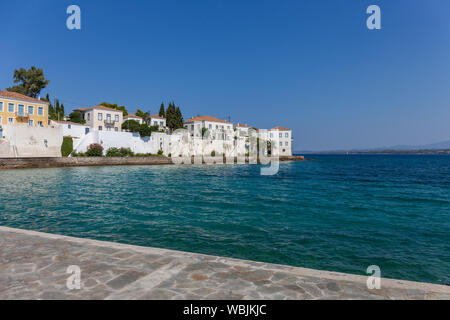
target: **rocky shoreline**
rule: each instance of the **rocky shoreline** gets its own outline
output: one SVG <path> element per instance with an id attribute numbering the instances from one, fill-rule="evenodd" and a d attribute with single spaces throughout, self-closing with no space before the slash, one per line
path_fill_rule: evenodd
<path id="1" fill-rule="evenodd" d="M 0 169 L 13 169 L 36 168 L 68 167 L 89 166 L 105 166 L 128 165 L 161 165 L 174 164 L 170 157 L 156 156 L 152 157 L 76 157 L 66 158 L 62 157 L 56 158 L 0 158 Z M 284 156 L 279 158 L 280 161 L 302 161 L 306 159 L 302 156 Z"/>

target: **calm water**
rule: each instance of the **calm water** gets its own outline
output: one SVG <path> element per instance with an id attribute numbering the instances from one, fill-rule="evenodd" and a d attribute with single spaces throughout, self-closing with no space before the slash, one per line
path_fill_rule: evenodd
<path id="1" fill-rule="evenodd" d="M 259 176 L 259 166 L 237 165 L 209 166 L 150 166 L 32 169 L 0 171 L 0 225 L 95 239 L 174 249 L 343 272 L 363 274 L 369 265 L 380 265 L 383 276 L 388 277 L 440 283 L 450 283 L 450 156 L 384 156 L 311 156 L 315 161 L 282 163 L 277 176 Z"/>

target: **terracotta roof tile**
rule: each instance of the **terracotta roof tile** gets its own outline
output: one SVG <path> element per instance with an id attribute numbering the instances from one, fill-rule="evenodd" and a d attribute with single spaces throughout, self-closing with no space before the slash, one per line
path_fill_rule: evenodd
<path id="1" fill-rule="evenodd" d="M 291 130 L 286 128 L 279 126 L 276 127 L 271 129 L 272 130 L 285 131 L 289 131 Z"/>
<path id="2" fill-rule="evenodd" d="M 159 119 L 165 119 L 165 118 L 158 116 L 160 115 L 155 114 L 155 115 L 150 116 L 150 118 Z"/>
<path id="3" fill-rule="evenodd" d="M 95 109 L 97 109 L 109 111 L 121 112 L 123 111 L 107 107 L 100 105 L 96 106 L 87 108 L 78 108 L 73 110 L 76 111 L 85 111 Z"/>
<path id="4" fill-rule="evenodd" d="M 206 121 L 217 122 L 231 124 L 233 123 L 227 121 L 210 116 L 199 116 L 197 117 L 193 117 L 184 122 L 187 123 L 189 123 L 197 121 Z"/>
<path id="5" fill-rule="evenodd" d="M 15 92 L 5 91 L 0 91 L 0 97 L 6 98 L 13 99 L 28 101 L 38 103 L 47 104 L 48 106 L 49 102 L 46 101 L 34 98 Z"/>

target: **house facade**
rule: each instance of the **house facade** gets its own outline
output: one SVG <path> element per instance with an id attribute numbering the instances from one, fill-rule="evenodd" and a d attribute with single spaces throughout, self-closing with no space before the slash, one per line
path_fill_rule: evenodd
<path id="1" fill-rule="evenodd" d="M 221 119 L 210 116 L 199 116 L 188 119 L 185 123 L 185 127 L 194 138 L 201 138 L 203 129 L 201 128 L 205 128 L 208 132 L 210 138 L 214 140 L 229 140 L 231 141 L 234 135 L 234 127 L 232 123 Z"/>
<path id="2" fill-rule="evenodd" d="M 29 97 L 18 93 L 6 91 L 0 91 L 0 125 L 25 125 L 33 127 L 48 127 L 48 107 L 49 103 L 46 101 Z"/>
<path id="3" fill-rule="evenodd" d="M 157 115 L 153 115 L 149 117 L 148 124 L 150 126 L 157 126 L 162 129 L 165 129 L 166 127 L 166 119 Z"/>
<path id="4" fill-rule="evenodd" d="M 118 132 L 122 131 L 123 115 L 122 111 L 99 105 L 89 108 L 80 108 L 73 110 L 82 113 L 82 118 L 86 121 L 86 125 L 94 130 L 103 131 L 113 131 Z"/>
<path id="5" fill-rule="evenodd" d="M 140 124 L 143 124 L 143 119 L 141 117 L 134 115 L 136 114 L 129 113 L 125 116 L 123 116 L 123 120 L 124 122 L 128 120 L 132 120 L 136 121 Z"/>

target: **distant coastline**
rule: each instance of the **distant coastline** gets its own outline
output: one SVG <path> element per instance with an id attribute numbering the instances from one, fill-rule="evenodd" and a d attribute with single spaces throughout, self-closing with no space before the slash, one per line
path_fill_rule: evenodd
<path id="1" fill-rule="evenodd" d="M 354 150 L 350 151 L 317 151 L 315 152 L 311 151 L 295 152 L 292 154 L 304 154 L 331 155 L 335 154 L 336 155 L 359 155 L 382 154 L 386 154 L 384 155 L 395 154 L 426 155 L 445 155 L 450 154 L 450 149 L 435 149 L 413 150 L 393 150 L 388 149 L 384 150 L 358 151 Z"/>

